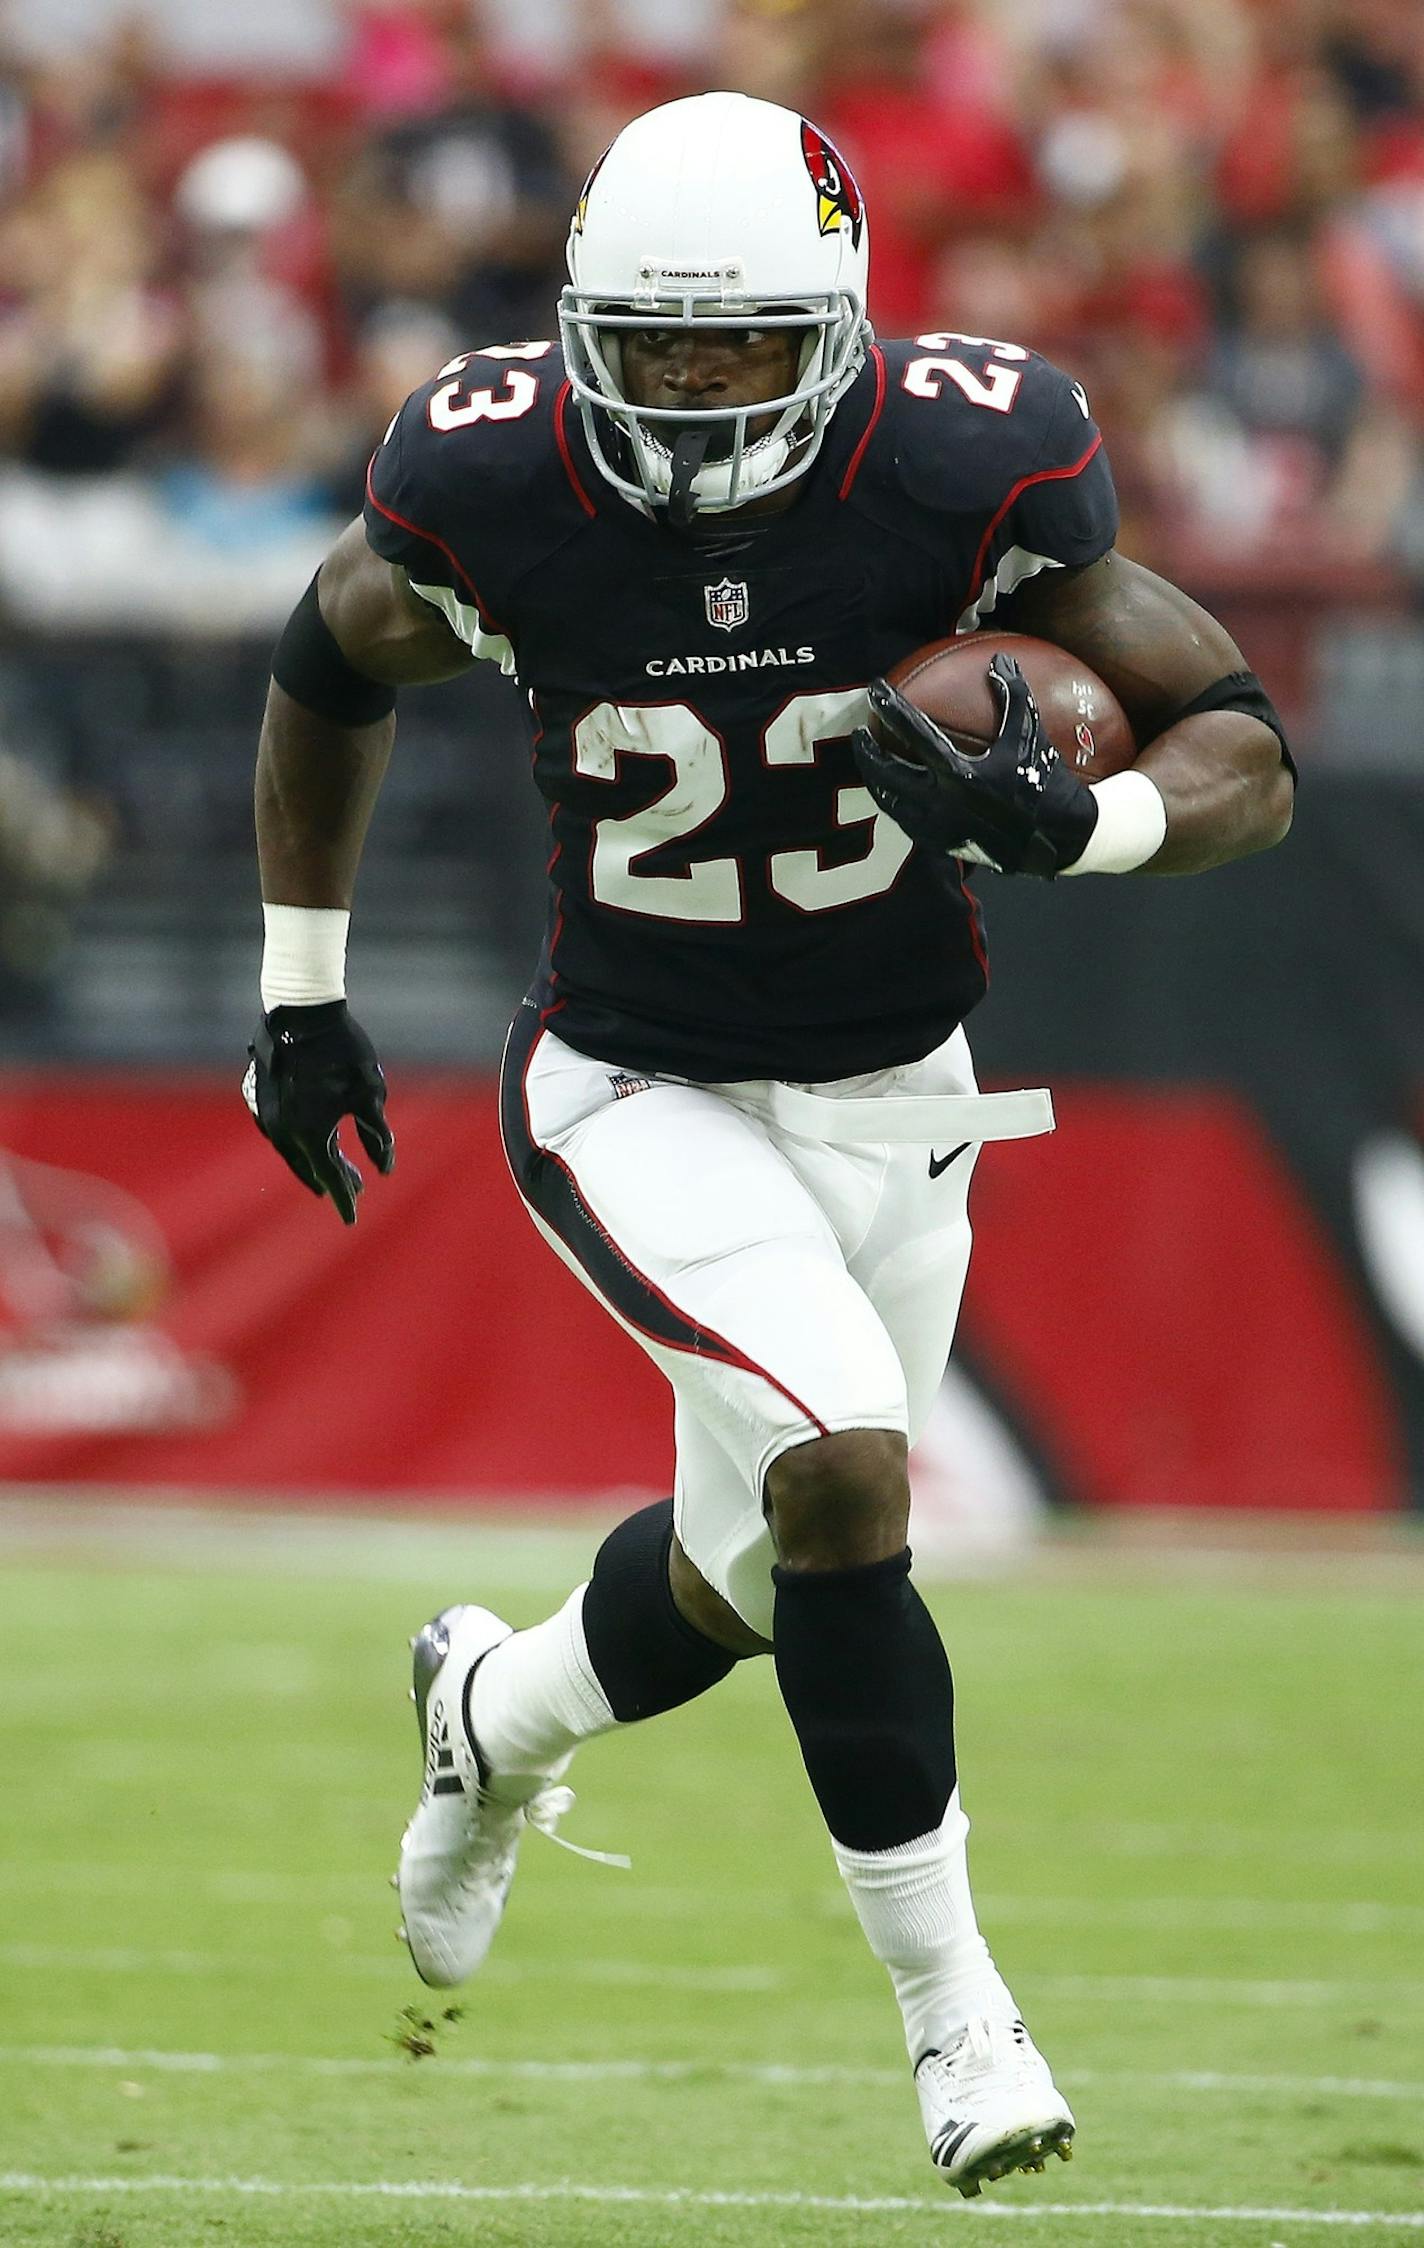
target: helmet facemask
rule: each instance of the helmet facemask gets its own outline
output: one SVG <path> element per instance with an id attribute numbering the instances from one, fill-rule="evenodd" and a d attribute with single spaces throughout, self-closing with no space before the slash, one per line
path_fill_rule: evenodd
<path id="1" fill-rule="evenodd" d="M 627 498 L 644 508 L 679 516 L 723 513 L 785 488 L 807 472 L 823 441 L 831 411 L 863 363 L 866 334 L 863 305 L 849 290 L 749 299 L 739 291 L 740 270 L 729 265 L 719 285 L 669 289 L 656 269 L 646 269 L 647 287 L 631 298 L 611 301 L 568 286 L 562 293 L 559 318 L 566 362 L 591 452 L 602 474 Z M 784 395 L 742 405 L 707 407 L 644 407 L 630 403 L 623 387 L 622 338 L 626 333 L 651 329 L 692 329 L 698 325 L 804 332 L 796 385 Z M 752 427 L 770 417 L 770 426 L 754 437 Z M 705 440 L 699 449 L 686 442 L 696 433 Z"/>

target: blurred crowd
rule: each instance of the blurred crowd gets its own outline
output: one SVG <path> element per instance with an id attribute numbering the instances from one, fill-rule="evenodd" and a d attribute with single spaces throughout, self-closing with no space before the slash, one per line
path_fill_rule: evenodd
<path id="1" fill-rule="evenodd" d="M 569 210 L 589 164 L 630 115 L 678 93 L 725 85 L 802 107 L 830 133 L 860 177 L 871 221 L 873 319 L 887 335 L 946 328 L 1033 342 L 1087 382 L 1119 476 L 1128 551 L 1192 578 L 1222 566 L 1303 579 L 1351 570 L 1424 577 L 1424 7 L 1416 0 L 659 0 L 330 0 L 322 67 L 271 59 L 207 67 L 152 19 L 93 8 L 94 29 L 54 50 L 27 36 L 23 9 L 0 21 L 0 608 L 21 622 L 174 620 L 239 627 L 278 619 L 338 520 L 355 511 L 370 447 L 404 394 L 460 347 L 550 331 Z"/>

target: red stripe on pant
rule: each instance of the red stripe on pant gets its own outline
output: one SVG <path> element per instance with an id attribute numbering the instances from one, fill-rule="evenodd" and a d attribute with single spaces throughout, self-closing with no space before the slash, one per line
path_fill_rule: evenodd
<path id="1" fill-rule="evenodd" d="M 543 1031 L 532 1007 L 516 1018 L 505 1053 L 500 1090 L 501 1132 L 512 1173 L 522 1197 L 569 1251 L 600 1296 L 634 1331 L 662 1347 L 707 1359 L 762 1378 L 822 1435 L 831 1433 L 819 1417 L 778 1378 L 725 1337 L 694 1319 L 634 1264 L 590 1208 L 570 1164 L 538 1143 L 528 1114 L 527 1077 Z"/>

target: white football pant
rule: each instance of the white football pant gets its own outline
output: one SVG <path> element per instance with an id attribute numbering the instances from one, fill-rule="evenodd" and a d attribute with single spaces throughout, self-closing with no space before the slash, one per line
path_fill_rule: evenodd
<path id="1" fill-rule="evenodd" d="M 783 1452 L 827 1433 L 859 1429 L 896 1430 L 912 1443 L 930 1411 L 950 1349 L 970 1255 L 967 1191 L 979 1144 L 835 1145 L 791 1131 L 771 1113 L 787 1090 L 761 1080 L 711 1086 L 626 1071 L 568 1048 L 526 1007 L 511 1033 L 501 1094 L 505 1144 L 516 1181 L 543 1235 L 666 1375 L 675 1397 L 677 1535 L 696 1568 L 757 1633 L 771 1637 L 773 1548 L 762 1506 L 767 1471 Z M 962 1028 L 924 1061 L 810 1089 L 827 1100 L 976 1093 L 970 1053 Z"/>

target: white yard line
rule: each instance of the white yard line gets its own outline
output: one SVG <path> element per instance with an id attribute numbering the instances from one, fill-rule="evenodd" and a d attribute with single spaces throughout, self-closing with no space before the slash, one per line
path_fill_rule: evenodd
<path id="1" fill-rule="evenodd" d="M 1133 1927 L 1155 1930 L 1249 1930 L 1279 1928 L 1311 1932 L 1364 1935 L 1424 1931 L 1424 1907 L 1359 1900 L 1332 1902 L 1257 1899 L 1248 1897 L 1196 1898 L 1177 1896 L 1141 1896 L 1127 1899 L 1066 1897 L 1047 1895 L 989 1895 L 979 1901 L 983 1918 L 1042 1923 L 1064 1922 L 1077 1926 Z"/>
<path id="2" fill-rule="evenodd" d="M 495 2081 L 576 2082 L 679 2081 L 691 2078 L 752 2082 L 796 2088 L 899 2086 L 906 2080 L 904 2069 L 767 2062 L 630 2058 L 565 2061 L 499 2059 L 441 2053 L 432 2063 L 432 2074 Z M 0 2065 L 123 2072 L 147 2070 L 183 2075 L 288 2073 L 330 2078 L 409 2073 L 414 2063 L 401 2055 L 351 2057 L 272 2053 L 225 2054 L 167 2049 L 13 2044 L 0 2047 Z M 1349 2077 L 1202 2071 L 1105 2071 L 1088 2068 L 1059 2072 L 1075 2087 L 1146 2086 L 1170 2091 L 1349 2098 L 1416 2103 L 1424 2099 L 1424 2082 Z"/>
<path id="3" fill-rule="evenodd" d="M 1195 1933 L 1199 1931 L 1250 1932 L 1277 1929 L 1291 1932 L 1359 1936 L 1424 1934 L 1424 1906 L 1359 1899 L 1329 1902 L 1232 1896 L 1219 1898 L 1172 1895 L 1126 1897 L 975 1891 L 983 1922 Z M 829 1886 L 810 1891 L 742 1890 L 729 1897 L 707 1885 L 681 1887 L 636 1883 L 604 1885 L 580 1902 L 580 1911 L 609 1917 L 684 1918 L 699 1902 L 727 1913 L 800 1920 L 810 1910 L 824 1917 L 851 1917 L 845 1890 Z"/>
<path id="4" fill-rule="evenodd" d="M 589 2185 L 575 2182 L 479 2185 L 427 2180 L 310 2181 L 288 2182 L 259 2178 L 216 2178 L 171 2176 L 56 2177 L 0 2172 L 0 2192 L 29 2195 L 158 2193 L 273 2198 L 358 2198 L 486 2204 L 569 2202 L 609 2206 L 810 2210 L 854 2214 L 923 2214 L 942 2227 L 952 2206 L 945 2197 L 845 2196 L 682 2188 L 665 2189 Z M 1013 2203 L 985 2201 L 959 2221 L 976 2222 L 982 2218 L 1116 2217 L 1198 2222 L 1233 2222 L 1424 2230 L 1424 2213 L 1327 2209 L 1139 2204 L 1128 2202 Z"/>
<path id="5" fill-rule="evenodd" d="M 665 1965 L 650 1961 L 597 1957 L 568 1962 L 492 1960 L 481 1971 L 482 1982 L 501 1984 L 549 1981 L 715 1994 L 762 1993 L 783 1988 L 791 1978 L 773 1966 L 757 1964 L 698 1967 Z M 223 1953 L 120 1946 L 85 1947 L 12 1942 L 0 1945 L 0 1966 L 44 1973 L 62 1972 L 219 1977 L 287 1974 L 289 1965 L 279 1954 Z M 388 1980 L 396 1960 L 393 1946 L 389 1960 L 372 1953 L 331 1952 L 323 1963 L 330 1975 Z"/>
<path id="6" fill-rule="evenodd" d="M 1380 1978 L 1290 1979 L 1136 1975 L 1024 1974 L 1019 1981 L 1038 1998 L 1090 1999 L 1099 2002 L 1196 2004 L 1276 2009 L 1368 2001 L 1399 2007 L 1424 2001 L 1424 1981 Z M 503 1984 L 545 1981 L 711 1993 L 765 1993 L 793 1985 L 795 1973 L 759 1963 L 701 1967 L 597 1956 L 572 1960 L 491 1960 L 482 1971 L 482 1981 Z M 212 1952 L 120 1946 L 72 1946 L 13 1942 L 0 1944 L 0 1965 L 18 1970 L 180 1976 L 269 1975 L 286 1973 L 286 1962 L 276 1953 Z M 388 1979 L 390 1964 L 373 1953 L 332 1951 L 325 1964 L 332 1975 Z"/>
<path id="7" fill-rule="evenodd" d="M 1356 1863 L 1399 1860 L 1413 1863 L 1417 1855 L 1417 1831 L 1413 1828 L 1370 1827 L 1354 1823 L 1335 1832 L 1323 1831 L 1307 1836 L 1303 1828 L 1283 1825 L 1261 1826 L 1223 1822 L 1183 1824 L 1169 1821 L 1139 1820 L 1115 1825 L 1100 1823 L 1090 1828 L 1065 1827 L 1061 1839 L 1064 1850 L 1088 1848 L 1094 1853 L 1140 1858 L 1166 1856 L 1175 1860 L 1230 1859 L 1252 1856 L 1298 1862 L 1308 1840 L 1309 1855 L 1323 1862 Z M 996 1819 L 996 1833 L 1003 1833 L 1011 1821 Z"/>
<path id="8" fill-rule="evenodd" d="M 1247 2072 L 1179 2071 L 1153 2074 L 1130 2070 L 1070 2072 L 1069 2080 L 1076 2083 L 1126 2086 L 1144 2082 L 1170 2089 L 1202 2093 L 1251 2094 L 1397 2100 L 1413 2103 L 1424 2096 L 1424 2085 L 1404 2081 L 1327 2075 L 1315 2076 Z"/>
<path id="9" fill-rule="evenodd" d="M 1383 1979 L 1268 1979 L 1151 1975 L 1025 1974 L 1015 1978 L 1041 1998 L 1091 1999 L 1097 2001 L 1155 2002 L 1274 2008 L 1305 2007 L 1371 1997 L 1383 2004 L 1418 2003 L 1424 1996 L 1424 1982 Z"/>
<path id="10" fill-rule="evenodd" d="M 1424 1934 L 1424 1906 L 1359 1899 L 1330 1902 L 1243 1897 L 1201 1898 L 1173 1895 L 1115 1898 L 990 1892 L 977 1900 L 984 1921 L 1196 1931 L 1284 1930 L 1358 1936 Z M 581 1915 L 685 1920 L 700 1905 L 724 1915 L 800 1920 L 809 1912 L 828 1918 L 850 1918 L 851 1909 L 843 1887 L 827 1885 L 810 1890 L 760 1889 L 731 1893 L 698 1883 L 675 1885 L 638 1882 L 600 1885 L 579 1898 Z M 300 1874 L 215 1868 L 186 1877 L 191 1892 L 227 1904 L 263 1909 L 282 1905 L 359 1904 L 379 1892 L 380 1879 L 358 1874 Z M 0 1892 L 128 1897 L 149 1894 L 156 1879 L 152 1868 L 27 1860 L 0 1863 Z"/>

